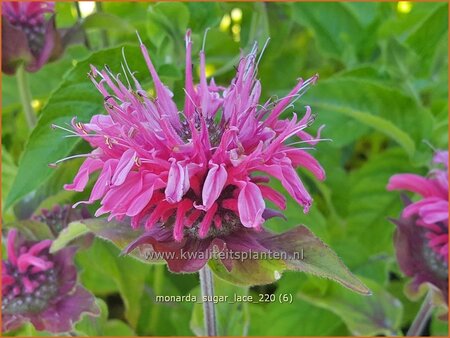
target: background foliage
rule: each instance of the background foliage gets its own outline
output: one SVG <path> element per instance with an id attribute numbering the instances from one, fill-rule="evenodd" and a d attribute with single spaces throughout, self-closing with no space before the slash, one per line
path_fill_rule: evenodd
<path id="1" fill-rule="evenodd" d="M 433 147 L 448 148 L 448 130 L 448 61 L 447 49 L 448 5 L 444 3 L 326 3 L 103 3 L 102 10 L 87 17 L 82 21 L 89 40 L 89 49 L 84 45 L 71 45 L 63 58 L 30 75 L 33 105 L 40 115 L 37 127 L 30 133 L 26 126 L 13 77 L 3 76 L 2 81 L 2 191 L 3 217 L 5 221 L 28 218 L 33 211 L 59 203 L 71 203 L 85 198 L 62 190 L 62 184 L 71 181 L 80 162 L 73 161 L 53 170 L 46 165 L 69 154 L 82 152 L 87 146 L 50 128 L 51 123 L 63 125 L 76 115 L 81 122 L 104 110 L 102 98 L 86 76 L 90 63 L 100 66 L 107 63 L 113 71 L 119 72 L 123 45 L 130 66 L 145 85 L 150 88 L 149 76 L 137 46 L 136 29 L 140 32 L 164 81 L 172 88 L 181 106 L 183 96 L 184 32 L 189 27 L 193 30 L 194 52 L 199 52 L 205 29 L 211 27 L 206 40 L 207 68 L 217 83 L 228 83 L 233 76 L 240 49 L 248 50 L 255 40 L 262 46 L 269 36 L 270 41 L 260 64 L 259 73 L 263 86 L 262 98 L 285 94 L 293 87 L 297 78 L 320 74 L 320 82 L 296 103 L 294 111 L 303 112 L 307 103 L 317 115 L 315 126 L 326 125 L 322 135 L 333 142 L 321 142 L 314 153 L 327 171 L 327 180 L 321 183 L 301 171 L 315 201 L 309 214 L 303 215 L 294 201 L 288 200 L 287 221 L 273 220 L 267 225 L 277 232 L 304 223 L 334 249 L 353 272 L 363 279 L 374 293 L 371 297 L 358 296 L 331 282 L 297 273 L 286 273 L 277 283 L 247 290 L 216 280 L 217 294 L 266 294 L 293 294 L 292 304 L 273 302 L 218 305 L 220 333 L 224 335 L 362 335 L 399 334 L 409 326 L 419 307 L 419 302 L 412 302 L 402 294 L 406 280 L 397 267 L 392 240 L 394 226 L 386 220 L 388 216 L 397 216 L 402 208 L 398 194 L 385 191 L 389 176 L 401 172 L 426 173 Z M 102 318 L 85 318 L 77 327 L 78 333 L 93 335 L 190 335 L 201 332 L 200 306 L 189 303 L 154 303 L 154 295 L 199 294 L 197 275 L 171 275 L 163 265 L 147 266 L 129 257 L 119 257 L 117 248 L 97 239 L 89 249 L 81 250 L 76 257 L 81 273 L 81 282 L 97 296 L 102 310 Z M 57 3 L 57 22 L 59 27 L 70 26 L 78 20 L 73 3 Z M 426 331 L 433 335 L 447 335 L 448 326 L 434 318 Z M 30 326 L 14 334 L 37 334 Z"/>

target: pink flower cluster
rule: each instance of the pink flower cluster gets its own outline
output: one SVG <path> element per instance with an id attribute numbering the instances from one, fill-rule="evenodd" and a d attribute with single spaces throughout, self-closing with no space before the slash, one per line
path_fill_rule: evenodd
<path id="1" fill-rule="evenodd" d="M 14 74 L 19 64 L 24 63 L 27 71 L 34 72 L 40 69 L 43 65 L 59 56 L 62 52 L 61 40 L 60 35 L 55 26 L 55 15 L 54 17 L 55 6 L 55 2 L 37 1 L 30 2 L 22 1 L 3 1 L 2 7 L 2 71 L 8 74 Z M 45 14 L 52 14 L 50 18 L 46 19 Z"/>
<path id="2" fill-rule="evenodd" d="M 75 322 L 79 320 L 84 312 L 99 316 L 99 310 L 92 295 L 77 282 L 77 272 L 74 262 L 75 247 L 67 247 L 51 255 L 49 249 L 52 244 L 51 240 L 34 241 L 28 240 L 15 229 L 9 231 L 6 243 L 7 259 L 2 260 L 2 332 L 17 329 L 26 322 L 30 322 L 39 330 L 44 330 L 54 333 L 67 332 L 71 330 Z"/>
<path id="3" fill-rule="evenodd" d="M 3 14 L 4 14 L 12 25 L 19 26 L 23 26 L 23 28 L 30 28 L 31 31 L 32 28 L 42 24 L 45 22 L 44 14 L 49 13 L 54 14 L 55 4 L 54 2 L 41 1 L 25 2 L 12 1 L 10 2 L 3 2 L 2 5 Z"/>
<path id="4" fill-rule="evenodd" d="M 192 43 L 189 31 L 186 36 L 186 62 L 184 107 L 180 112 L 172 99 L 172 93 L 161 81 L 142 41 L 140 46 L 154 83 L 156 97 L 151 97 L 139 83 L 126 64 L 128 85 L 123 84 L 107 67 L 103 70 L 92 67 L 90 74 L 92 81 L 103 96 L 107 115 L 94 115 L 89 123 L 71 121 L 76 134 L 91 144 L 94 149 L 87 157 L 72 183 L 65 186 L 67 190 L 84 191 L 92 172 L 100 171 L 88 201 L 79 202 L 90 204 L 100 199 L 101 204 L 95 215 L 110 214 L 109 218 L 123 219 L 128 216 L 134 229 L 142 225 L 148 230 L 161 225 L 170 228 L 175 241 L 180 242 L 187 236 L 201 239 L 231 232 L 241 227 L 258 231 L 266 219 L 281 213 L 267 208 L 265 200 L 269 200 L 282 210 L 286 207 L 285 197 L 267 184 L 271 177 L 279 180 L 288 193 L 308 212 L 312 199 L 298 175 L 296 168 L 308 169 L 321 181 L 326 175 L 318 162 L 305 150 L 316 144 L 320 136 L 313 137 L 304 130 L 315 120 L 308 106 L 302 119 L 293 114 L 292 119 L 280 119 L 282 114 L 318 77 L 314 76 L 305 81 L 301 79 L 290 93 L 281 99 L 260 104 L 261 84 L 256 78 L 258 61 L 256 47 L 247 55 L 242 57 L 237 68 L 237 74 L 228 87 L 217 86 L 213 79 L 208 83 L 205 68 L 205 52 L 200 52 L 200 80 L 196 86 L 193 81 L 191 54 Z"/>
<path id="5" fill-rule="evenodd" d="M 425 235 L 429 246 L 441 259 L 448 263 L 448 221 L 449 215 L 448 192 L 448 151 L 438 151 L 434 157 L 434 162 L 438 165 L 443 165 L 445 169 L 437 168 L 432 170 L 427 178 L 413 174 L 402 174 L 394 175 L 390 180 L 388 186 L 388 190 L 407 190 L 419 194 L 421 199 L 408 205 L 403 211 L 402 217 L 407 218 L 414 216 L 417 217 L 416 225 L 424 228 L 427 231 Z"/>

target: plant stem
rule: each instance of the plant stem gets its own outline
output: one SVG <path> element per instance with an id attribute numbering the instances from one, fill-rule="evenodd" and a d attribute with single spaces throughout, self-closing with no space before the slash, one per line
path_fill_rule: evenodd
<path id="1" fill-rule="evenodd" d="M 105 48 L 109 46 L 109 41 L 108 37 L 107 32 L 104 28 L 100 31 L 102 43 L 102 47 Z M 101 2 L 97 2 L 95 3 L 96 7 L 96 11 L 100 13 L 103 12 L 103 5 Z"/>
<path id="2" fill-rule="evenodd" d="M 163 287 L 164 279 L 164 273 L 165 265 L 161 264 L 155 264 L 153 268 L 154 269 L 153 274 L 153 291 L 155 296 L 161 295 Z M 159 319 L 160 310 L 160 306 L 156 303 L 152 310 L 150 318 L 150 332 L 154 335 L 156 335 L 157 327 Z"/>
<path id="3" fill-rule="evenodd" d="M 79 3 L 78 1 L 75 1 L 75 6 L 77 14 L 77 18 L 78 18 L 77 22 L 80 24 L 81 23 L 83 19 Z M 84 42 L 85 47 L 89 50 L 92 50 L 87 34 L 87 32 L 83 29 L 82 31 Z"/>
<path id="4" fill-rule="evenodd" d="M 422 304 L 420 309 L 415 318 L 406 335 L 409 336 L 421 336 L 422 332 L 432 313 L 434 307 L 432 301 L 432 293 L 433 292 L 429 291 Z"/>
<path id="5" fill-rule="evenodd" d="M 31 104 L 32 98 L 27 79 L 27 74 L 23 64 L 18 67 L 16 74 L 17 83 L 21 102 L 25 116 L 29 129 L 33 129 L 36 124 L 36 116 Z"/>
<path id="6" fill-rule="evenodd" d="M 217 327 L 216 320 L 215 307 L 213 302 L 214 290 L 213 279 L 212 272 L 206 264 L 199 272 L 202 300 L 206 297 L 208 301 L 203 301 L 204 320 L 205 330 L 205 334 L 208 336 L 217 336 Z"/>

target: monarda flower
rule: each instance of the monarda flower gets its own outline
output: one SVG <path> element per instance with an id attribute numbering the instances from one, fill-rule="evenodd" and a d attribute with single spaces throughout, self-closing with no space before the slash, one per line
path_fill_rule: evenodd
<path id="1" fill-rule="evenodd" d="M 92 66 L 89 76 L 104 98 L 104 104 L 108 115 L 94 115 L 89 123 L 72 121 L 74 133 L 91 144 L 94 149 L 87 157 L 71 184 L 65 186 L 66 190 L 84 191 L 91 173 L 100 171 L 88 200 L 79 203 L 93 203 L 99 200 L 101 205 L 94 216 L 109 214 L 109 219 L 128 220 L 133 228 L 143 228 L 146 232 L 124 251 L 129 252 L 139 245 L 150 244 L 157 252 L 174 252 L 176 257 L 166 258 L 171 271 L 196 272 L 207 262 L 207 258 L 182 258 L 180 251 L 205 252 L 214 245 L 224 250 L 243 251 L 270 251 L 269 239 L 272 235 L 261 227 L 266 219 L 283 214 L 267 208 L 266 199 L 282 210 L 286 208 L 286 200 L 283 194 L 268 185 L 270 178 L 277 179 L 306 213 L 313 201 L 297 172 L 297 167 L 308 170 L 321 180 L 325 178 L 324 170 L 313 156 L 306 151 L 318 143 L 320 135 L 313 136 L 305 131 L 315 120 L 310 108 L 306 106 L 306 113 L 299 119 L 295 113 L 291 119 L 282 119 L 281 114 L 317 80 L 317 75 L 305 80 L 300 79 L 288 96 L 260 104 L 261 83 L 256 79 L 258 61 L 256 45 L 248 55 L 242 57 L 237 67 L 237 74 L 228 87 L 219 86 L 212 80 L 208 83 L 205 71 L 205 52 L 200 51 L 200 80 L 196 86 L 193 81 L 191 54 L 192 43 L 189 31 L 186 36 L 186 63 L 184 108 L 180 111 L 172 99 L 172 94 L 160 79 L 142 41 L 140 47 L 155 85 L 156 97 L 150 97 L 125 64 L 127 71 L 125 84 L 107 67 L 102 71 Z M 223 262 L 230 268 L 229 262 Z"/>
<path id="2" fill-rule="evenodd" d="M 2 261 L 2 332 L 9 331 L 17 328 L 27 322 L 31 322 L 37 330 L 44 330 L 54 333 L 69 332 L 72 328 L 73 324 L 79 320 L 83 312 L 98 315 L 99 311 L 91 294 L 81 286 L 77 284 L 77 272 L 73 262 L 74 248 L 65 248 L 53 254 L 48 253 L 52 240 L 34 241 L 26 240 L 17 230 L 11 229 L 8 234 L 6 246 L 8 258 Z"/>
<path id="3" fill-rule="evenodd" d="M 6 1 L 2 3 L 2 71 L 7 74 L 14 74 L 17 68 L 21 63 L 25 63 L 25 69 L 30 72 L 34 72 L 38 70 L 49 61 L 59 56 L 62 52 L 61 37 L 55 26 L 55 16 L 53 15 L 47 20 L 44 14 L 54 14 L 55 2 L 10 2 Z"/>
<path id="4" fill-rule="evenodd" d="M 411 291 L 417 291 L 421 284 L 428 283 L 441 290 L 446 303 L 448 292 L 448 218 L 449 214 L 448 205 L 448 151 L 438 151 L 434 157 L 434 162 L 438 167 L 432 169 L 427 177 L 411 174 L 400 174 L 392 176 L 388 185 L 388 190 L 407 190 L 419 195 L 419 199 L 413 202 L 404 195 L 405 208 L 400 218 L 392 221 L 397 225 L 395 241 L 398 262 L 403 272 L 408 276 L 413 277 Z"/>

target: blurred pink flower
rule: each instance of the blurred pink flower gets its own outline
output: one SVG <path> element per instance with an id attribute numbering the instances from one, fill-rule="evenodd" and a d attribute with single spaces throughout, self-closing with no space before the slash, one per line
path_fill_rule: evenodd
<path id="1" fill-rule="evenodd" d="M 27 71 L 34 72 L 38 70 L 49 61 L 59 56 L 62 52 L 61 37 L 55 26 L 55 16 L 53 15 L 48 19 L 45 18 L 45 13 L 54 14 L 55 3 L 38 1 L 30 2 L 16 2 L 4 1 L 2 4 L 2 71 L 7 74 L 14 74 L 19 64 L 23 62 Z"/>
<path id="2" fill-rule="evenodd" d="M 31 322 L 39 330 L 44 330 L 54 333 L 67 332 L 71 330 L 74 323 L 79 320 L 83 311 L 98 316 L 99 311 L 91 294 L 77 283 L 77 272 L 73 261 L 74 247 L 65 248 L 53 254 L 49 254 L 49 248 L 52 244 L 52 240 L 34 241 L 29 241 L 20 235 L 17 230 L 12 229 L 8 234 L 6 246 L 8 258 L 2 261 L 2 332 L 15 329 L 27 322 Z"/>
<path id="3" fill-rule="evenodd" d="M 432 169 L 427 177 L 411 174 L 401 174 L 395 175 L 389 180 L 388 190 L 407 190 L 422 196 L 419 200 L 413 203 L 406 195 L 402 196 L 405 206 L 400 219 L 390 219 L 397 227 L 395 234 L 394 241 L 398 263 L 404 274 L 412 278 L 406 290 L 411 297 L 415 297 L 419 293 L 420 285 L 425 284 L 430 285 L 440 293 L 442 297 L 437 297 L 436 301 L 447 305 L 448 293 L 448 151 L 438 151 L 434 157 L 434 164 L 441 165 L 446 169 L 438 168 Z"/>
<path id="4" fill-rule="evenodd" d="M 402 174 L 394 175 L 390 180 L 388 186 L 388 190 L 407 190 L 420 195 L 421 199 L 416 202 L 409 204 L 403 211 L 402 216 L 406 218 L 413 216 L 417 216 L 416 225 L 424 228 L 427 231 L 425 235 L 429 246 L 443 261 L 448 262 L 448 220 L 449 216 L 448 193 L 448 151 L 438 151 L 434 157 L 434 163 L 443 165 L 446 169 L 437 168 L 432 170 L 427 178 L 413 174 Z"/>
<path id="5" fill-rule="evenodd" d="M 273 102 L 269 100 L 259 105 L 261 85 L 257 78 L 257 50 L 255 46 L 249 54 L 242 57 L 237 68 L 237 74 L 228 87 L 221 87 L 206 79 L 204 50 L 200 52 L 200 83 L 194 86 L 191 57 L 192 42 L 189 31 L 186 36 L 186 64 L 184 108 L 180 112 L 172 99 L 172 93 L 160 80 L 144 45 L 140 45 L 155 86 L 156 98 L 150 97 L 136 79 L 126 63 L 128 86 L 123 84 L 107 67 L 101 71 L 92 66 L 90 77 L 103 96 L 108 115 L 94 115 L 89 123 L 71 121 L 76 134 L 96 148 L 88 154 L 73 182 L 65 186 L 66 190 L 84 191 L 91 173 L 101 171 L 88 200 L 79 203 L 91 203 L 101 199 L 101 206 L 94 215 L 109 214 L 109 219 L 121 220 L 130 216 L 133 228 L 144 226 L 152 235 L 153 241 L 175 250 L 193 240 L 199 247 L 207 248 L 215 237 L 245 237 L 262 231 L 262 225 L 266 219 L 283 214 L 267 208 L 265 200 L 269 200 L 282 210 L 286 207 L 285 197 L 267 184 L 272 177 L 280 181 L 287 191 L 307 212 L 313 201 L 298 175 L 295 168 L 305 168 L 321 180 L 325 178 L 324 169 L 306 150 L 318 143 L 320 135 L 313 137 L 304 130 L 315 120 L 308 106 L 303 118 L 281 119 L 280 115 L 318 79 L 316 75 L 305 81 L 301 79 L 287 96 Z M 248 245 L 258 249 L 258 244 L 253 245 L 249 239 Z M 298 144 L 307 146 L 299 149 Z"/>

